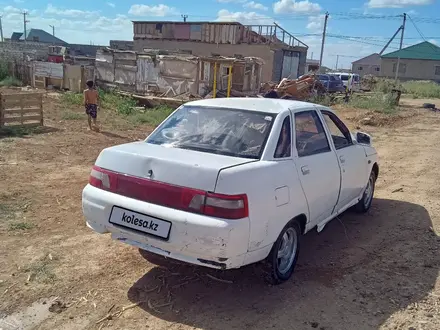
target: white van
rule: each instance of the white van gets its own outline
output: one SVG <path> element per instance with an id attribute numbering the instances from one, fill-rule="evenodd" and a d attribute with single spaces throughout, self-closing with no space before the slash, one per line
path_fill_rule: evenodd
<path id="1" fill-rule="evenodd" d="M 339 76 L 343 83 L 344 87 L 350 91 L 355 92 L 359 92 L 360 90 L 360 77 L 358 74 L 344 73 L 337 72 L 335 73 L 329 73 L 332 75 Z M 349 86 L 350 78 L 352 78 L 351 84 L 350 85 L 352 86 Z"/>

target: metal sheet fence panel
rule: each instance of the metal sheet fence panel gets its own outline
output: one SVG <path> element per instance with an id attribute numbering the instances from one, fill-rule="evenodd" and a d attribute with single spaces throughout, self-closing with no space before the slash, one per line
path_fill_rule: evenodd
<path id="1" fill-rule="evenodd" d="M 38 76 L 54 78 L 61 79 L 63 79 L 63 65 L 62 63 L 42 62 L 34 62 L 34 74 Z"/>

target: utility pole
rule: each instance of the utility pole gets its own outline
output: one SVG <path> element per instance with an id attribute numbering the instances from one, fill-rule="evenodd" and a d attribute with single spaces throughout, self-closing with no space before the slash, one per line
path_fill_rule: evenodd
<path id="1" fill-rule="evenodd" d="M 24 31 L 24 40 L 26 43 L 27 39 L 27 23 L 29 22 L 26 18 L 26 16 L 29 14 L 25 11 L 23 11 L 23 15 Z"/>
<path id="2" fill-rule="evenodd" d="M 53 36 L 55 36 L 55 26 L 53 25 L 49 25 L 52 29 L 53 34 L 52 32 Z"/>
<path id="3" fill-rule="evenodd" d="M 321 71 L 322 63 L 324 51 L 325 40 L 326 34 L 327 23 L 329 15 L 328 11 L 327 13 L 326 11 L 325 18 L 325 19 L 323 31 L 322 42 L 320 58 L 319 65 L 319 72 Z"/>
<path id="4" fill-rule="evenodd" d="M 0 16 L 0 32 L 1 42 L 4 42 L 3 30 L 2 21 L 2 16 Z"/>
<path id="5" fill-rule="evenodd" d="M 335 70 L 339 69 L 338 68 L 339 55 L 336 55 L 337 59 L 336 57 L 336 63 Z"/>
<path id="6" fill-rule="evenodd" d="M 313 54 L 315 53 L 311 52 L 311 58 L 313 61 Z"/>
<path id="7" fill-rule="evenodd" d="M 403 16 L 403 21 L 401 35 L 400 44 L 396 68 L 395 76 L 395 80 L 397 83 L 398 78 L 400 62 L 400 52 L 402 48 L 403 45 L 404 33 L 406 21 L 406 13 L 404 13 Z"/>
<path id="8" fill-rule="evenodd" d="M 181 17 L 182 17 L 184 22 L 186 22 L 186 20 L 188 17 L 188 15 L 183 15 L 182 13 Z"/>

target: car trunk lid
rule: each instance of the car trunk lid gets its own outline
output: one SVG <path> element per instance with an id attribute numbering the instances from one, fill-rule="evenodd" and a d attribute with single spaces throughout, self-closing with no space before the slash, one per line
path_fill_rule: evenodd
<path id="1" fill-rule="evenodd" d="M 219 171 L 223 169 L 255 161 L 255 159 L 248 159 L 215 154 L 184 149 L 174 148 L 151 144 L 142 141 L 111 147 L 103 150 L 96 161 L 95 165 L 105 169 L 135 177 L 144 178 L 172 185 L 214 192 Z"/>

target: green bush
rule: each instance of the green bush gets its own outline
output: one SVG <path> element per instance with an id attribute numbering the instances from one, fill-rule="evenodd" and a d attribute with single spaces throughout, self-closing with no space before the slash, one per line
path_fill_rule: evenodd
<path id="1" fill-rule="evenodd" d="M 391 93 L 393 89 L 401 89 L 402 87 L 400 83 L 398 81 L 396 84 L 395 80 L 389 79 L 378 79 L 374 86 L 373 90 L 375 91 L 375 92 L 387 94 L 385 93 Z"/>
<path id="2" fill-rule="evenodd" d="M 376 92 L 372 95 L 364 96 L 366 95 L 357 95 L 355 94 L 350 97 L 348 104 L 353 107 L 357 108 L 375 110 L 373 111 L 384 113 L 388 113 L 388 114 L 396 112 L 396 107 L 395 100 L 394 96 L 390 93 L 385 94 Z"/>
<path id="3" fill-rule="evenodd" d="M 154 108 L 136 112 L 131 114 L 128 118 L 131 123 L 136 124 L 148 124 L 152 126 L 157 126 L 172 113 L 175 109 L 171 108 L 167 106 L 159 106 Z"/>
<path id="4" fill-rule="evenodd" d="M 14 87 L 19 87 L 23 85 L 21 81 L 20 80 L 16 78 L 11 76 L 7 76 L 7 77 L 1 80 L 0 82 L 0 86 L 5 87 L 11 87 L 16 86 Z"/>
<path id="5" fill-rule="evenodd" d="M 100 101 L 100 106 L 102 109 L 116 111 L 117 114 L 127 117 L 128 121 L 134 124 L 148 124 L 152 126 L 156 126 L 159 124 L 174 111 L 174 109 L 166 106 L 159 106 L 151 109 L 143 110 L 136 109 L 137 105 L 137 101 L 133 98 L 121 95 L 114 91 L 105 91 L 100 89 L 98 90 Z M 83 95 L 79 93 L 74 93 L 66 92 L 68 93 L 63 93 L 61 98 L 62 102 L 68 105 L 78 106 L 83 105 Z M 74 112 L 68 111 L 62 114 L 62 119 L 67 120 L 77 120 L 82 118 L 82 114 Z"/>
<path id="6" fill-rule="evenodd" d="M 61 99 L 62 102 L 68 105 L 73 105 L 78 106 L 83 105 L 84 101 L 83 95 L 79 93 L 78 93 L 67 92 L 62 94 Z"/>
<path id="7" fill-rule="evenodd" d="M 115 91 L 106 91 L 99 89 L 100 104 L 102 108 L 110 109 L 114 109 L 120 114 L 125 115 L 129 115 L 134 112 L 136 107 L 137 103 L 133 98 L 124 96 L 119 94 Z"/>
<path id="8" fill-rule="evenodd" d="M 403 92 L 409 94 L 410 94 L 414 97 L 419 98 L 440 98 L 440 84 L 430 81 L 409 81 L 403 83 Z"/>
<path id="9" fill-rule="evenodd" d="M 333 96 L 329 94 L 324 94 L 326 95 L 315 95 L 308 99 L 307 101 L 312 103 L 319 104 L 325 106 L 330 106 L 336 103 L 335 102 L 334 96 Z"/>
<path id="10" fill-rule="evenodd" d="M 0 61 L 0 81 L 1 81 L 7 78 L 9 75 L 8 65 L 7 62 L 3 61 Z"/>

